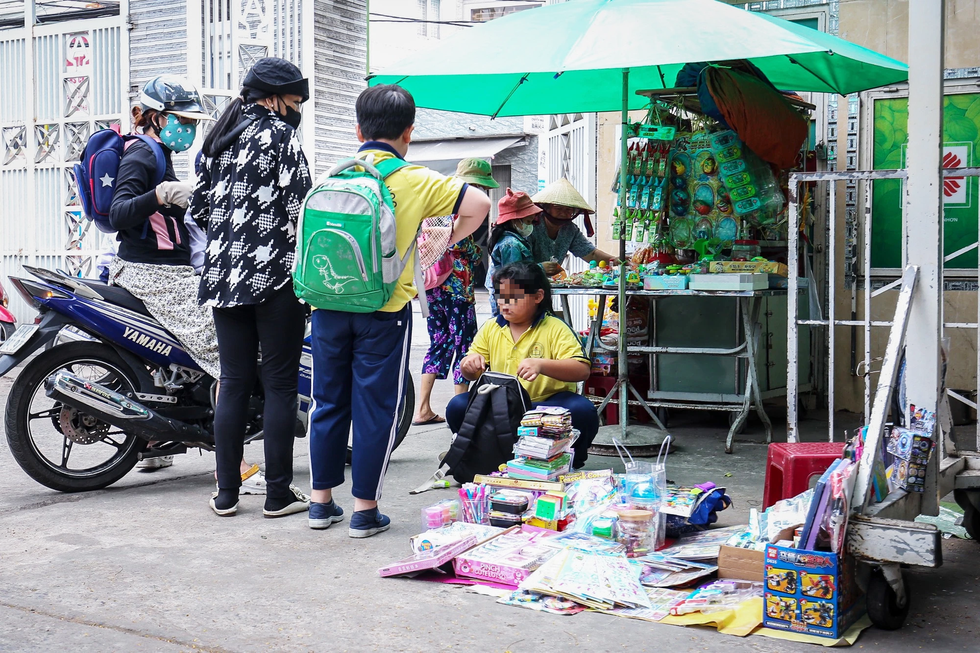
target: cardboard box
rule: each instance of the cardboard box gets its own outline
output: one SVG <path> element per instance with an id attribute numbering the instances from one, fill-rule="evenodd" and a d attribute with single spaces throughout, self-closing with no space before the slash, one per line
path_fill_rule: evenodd
<path id="1" fill-rule="evenodd" d="M 759 582 L 764 582 L 765 570 L 765 553 L 761 551 L 726 546 L 722 545 L 719 552 L 718 563 L 718 577 L 724 579 L 745 580 Z"/>
<path id="2" fill-rule="evenodd" d="M 711 273 L 709 274 L 691 274 L 689 286 L 690 290 L 719 291 L 746 291 L 768 289 L 769 285 L 769 278 L 767 274 L 758 273 Z"/>
<path id="3" fill-rule="evenodd" d="M 836 639 L 841 637 L 864 612 L 866 607 L 855 582 L 855 565 L 853 558 L 832 553 L 781 547 L 769 544 L 765 553 L 765 580 L 763 625 L 770 628 Z"/>
<path id="4" fill-rule="evenodd" d="M 644 289 L 648 290 L 669 289 L 680 290 L 687 289 L 689 281 L 688 275 L 682 274 L 673 274 L 675 275 L 645 276 L 643 278 Z"/>
<path id="5" fill-rule="evenodd" d="M 785 277 L 788 277 L 788 268 L 786 264 L 774 261 L 714 261 L 709 264 L 709 272 L 714 273 L 764 273 L 773 274 Z"/>

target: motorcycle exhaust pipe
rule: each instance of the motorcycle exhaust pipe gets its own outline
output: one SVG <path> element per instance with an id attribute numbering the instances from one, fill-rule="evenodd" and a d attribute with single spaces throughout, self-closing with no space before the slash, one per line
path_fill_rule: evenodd
<path id="1" fill-rule="evenodd" d="M 101 385 L 91 382 L 65 371 L 58 371 L 45 381 L 46 395 L 78 410 L 146 440 L 177 441 L 195 440 L 208 435 L 200 427 L 162 416 L 145 406 Z"/>

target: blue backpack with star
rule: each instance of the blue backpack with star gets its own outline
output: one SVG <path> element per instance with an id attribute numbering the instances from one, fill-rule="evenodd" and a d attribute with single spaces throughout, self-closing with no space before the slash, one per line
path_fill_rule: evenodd
<path id="1" fill-rule="evenodd" d="M 82 153 L 80 162 L 74 166 L 74 173 L 84 216 L 93 222 L 99 230 L 105 233 L 112 233 L 116 231 L 109 222 L 109 211 L 112 203 L 120 161 L 126 149 L 138 139 L 146 143 L 154 154 L 155 160 L 155 176 L 153 188 L 161 183 L 166 172 L 166 162 L 161 144 L 146 135 L 130 135 L 122 136 L 112 129 L 103 129 L 93 134 L 89 139 Z"/>

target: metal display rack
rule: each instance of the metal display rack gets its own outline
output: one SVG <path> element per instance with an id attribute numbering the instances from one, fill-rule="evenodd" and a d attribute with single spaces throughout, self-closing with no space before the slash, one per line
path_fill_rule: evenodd
<path id="1" fill-rule="evenodd" d="M 665 428 L 662 421 L 651 408 L 680 408 L 732 412 L 734 416 L 726 441 L 726 453 L 732 453 L 734 436 L 741 430 L 751 411 L 755 410 L 765 427 L 767 444 L 772 438 L 772 425 L 763 405 L 764 394 L 761 389 L 755 362 L 761 327 L 759 318 L 764 296 L 787 296 L 787 290 L 771 289 L 750 291 L 649 290 L 625 290 L 626 297 L 645 297 L 653 299 L 672 297 L 702 297 L 731 298 L 738 303 L 741 329 L 736 331 L 741 337 L 734 347 L 679 347 L 651 345 L 626 345 L 625 354 L 661 355 L 665 354 L 728 357 L 736 359 L 736 370 L 744 366 L 744 377 L 740 386 L 745 389 L 740 395 L 712 393 L 684 393 L 685 397 L 681 399 L 668 393 L 659 393 L 652 387 L 646 398 L 630 385 L 634 398 L 629 404 L 642 406 L 661 429 Z M 607 298 L 618 294 L 618 290 L 598 288 L 553 288 L 553 294 L 560 298 L 566 320 L 570 320 L 568 297 L 574 295 L 586 295 L 599 297 L 595 318 L 591 322 L 586 340 L 586 353 L 590 358 L 595 350 L 618 354 L 618 350 L 602 343 L 600 336 Z M 615 395 L 611 392 L 604 397 L 588 397 L 600 403 L 598 409 L 600 415 Z M 621 310 L 621 320 L 625 319 L 625 311 Z M 617 368 L 626 369 L 621 361 Z M 625 403 L 620 401 L 621 413 Z M 774 396 L 780 393 L 764 393 Z"/>

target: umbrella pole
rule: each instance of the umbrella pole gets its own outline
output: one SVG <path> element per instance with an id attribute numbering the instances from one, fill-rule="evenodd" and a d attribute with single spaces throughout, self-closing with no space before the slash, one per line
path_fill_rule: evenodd
<path id="1" fill-rule="evenodd" d="M 625 229 L 621 229 L 619 240 L 619 257 L 621 261 L 617 295 L 619 304 L 620 326 L 617 342 L 618 362 L 617 382 L 611 396 L 616 396 L 618 402 L 619 424 L 601 427 L 589 450 L 599 455 L 614 456 L 620 443 L 635 455 L 642 456 L 656 455 L 667 434 L 658 418 L 651 412 L 655 426 L 629 425 L 629 401 L 631 392 L 635 392 L 629 382 L 626 328 L 626 282 L 627 266 Z M 629 69 L 623 69 L 621 159 L 619 205 L 622 220 L 626 219 L 628 145 L 629 129 Z"/>
<path id="2" fill-rule="evenodd" d="M 626 327 L 626 277 L 627 273 L 625 229 L 626 213 L 629 118 L 628 108 L 629 100 L 629 68 L 623 68 L 621 121 L 622 125 L 620 178 L 619 191 L 619 204 L 621 225 L 619 236 L 619 247 L 620 269 L 618 288 L 619 327 L 618 332 L 618 381 L 617 385 L 618 395 L 619 422 L 621 429 L 621 437 L 623 441 L 627 440 L 629 386 Z"/>

